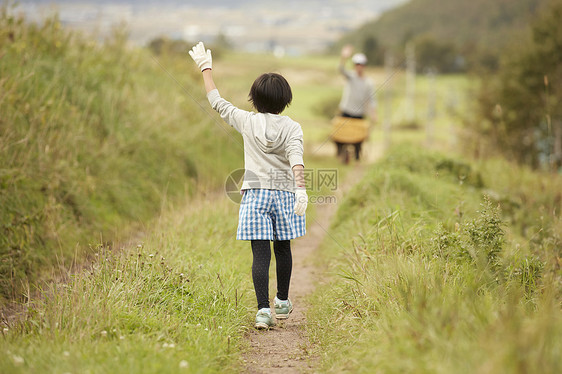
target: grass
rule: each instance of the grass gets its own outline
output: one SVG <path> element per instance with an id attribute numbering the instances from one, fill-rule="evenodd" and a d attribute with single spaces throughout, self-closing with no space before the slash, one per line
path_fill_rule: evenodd
<path id="1" fill-rule="evenodd" d="M 18 322 L 2 325 L 0 367 L 2 372 L 234 372 L 242 370 L 243 335 L 253 318 L 254 296 L 250 280 L 251 255 L 247 244 L 234 241 L 238 207 L 217 193 L 229 171 L 242 167 L 241 138 L 217 119 L 206 104 L 200 75 L 184 56 L 159 56 L 156 62 L 145 50 L 127 50 L 119 30 L 103 46 L 61 29 L 56 18 L 41 26 L 28 25 L 4 13 L 0 38 L 1 72 L 0 117 L 0 230 L 0 266 L 4 298 L 25 293 L 28 310 Z M 371 138 L 378 142 L 383 138 L 381 122 L 387 115 L 384 94 L 391 94 L 392 144 L 403 144 L 374 166 L 345 199 L 322 249 L 328 282 L 314 295 L 309 330 L 321 359 L 319 372 L 560 372 L 560 314 L 561 178 L 513 167 L 504 161 L 473 162 L 420 150 L 411 144 L 423 144 L 429 85 L 426 77 L 417 77 L 416 127 L 403 123 L 405 75 L 400 70 L 378 94 L 380 120 Z M 287 76 L 296 99 L 285 114 L 300 122 L 304 130 L 307 168 L 337 170 L 340 181 L 352 170 L 318 149 L 329 133 L 330 106 L 336 104 L 344 82 L 336 74 L 337 58 L 321 56 L 300 58 L 245 55 L 231 52 L 214 61 L 216 81 L 224 97 L 248 110 L 247 93 L 253 80 L 262 72 L 277 71 Z M 450 126 L 466 108 L 466 90 L 472 86 L 467 77 L 447 76 L 436 80 L 435 148 L 450 149 Z M 41 298 L 27 291 L 30 283 L 52 268 L 61 267 L 67 282 L 44 283 Z M 378 87 L 387 79 L 382 69 L 368 71 Z M 121 247 L 113 244 L 135 232 L 145 236 Z M 455 110 L 447 100 L 452 91 L 460 95 Z M 330 195 L 333 191 L 315 187 L 310 196 Z M 311 223 L 316 213 L 312 203 L 307 213 Z M 71 261 L 83 266 L 69 271 Z"/>
<path id="2" fill-rule="evenodd" d="M 0 21 L 1 90 L 0 99 L 0 237 L 0 301 L 23 298 L 22 292 L 46 273 L 91 253 L 88 246 L 101 240 L 110 242 L 137 230 L 139 222 L 146 222 L 159 213 L 163 204 L 181 202 L 199 189 L 218 188 L 229 171 L 242 166 L 241 142 L 232 131 L 208 116 L 197 104 L 205 100 L 194 71 L 185 59 L 162 57 L 160 63 L 173 75 L 174 80 L 143 50 L 127 50 L 120 30 L 102 45 L 63 29 L 55 16 L 41 25 L 26 24 L 23 19 L 12 16 L 6 5 L 1 8 Z M 174 79 L 188 91 L 180 88 Z"/>
<path id="3" fill-rule="evenodd" d="M 327 238 L 322 248 L 328 278 L 314 296 L 309 329 L 322 360 L 321 372 L 445 373 L 539 372 L 554 373 L 561 370 L 558 354 L 561 350 L 562 318 L 560 311 L 560 255 L 562 226 L 559 214 L 561 206 L 556 197 L 562 185 L 561 178 L 508 167 L 505 162 L 474 164 L 410 147 L 395 148 L 380 162 L 374 165 L 362 181 L 348 194 L 331 228 L 331 235 L 336 241 Z M 505 196 L 517 197 L 517 204 L 506 204 Z M 543 189 L 539 198 L 533 184 L 541 185 Z M 521 184 L 516 181 L 531 180 L 535 183 Z"/>
<path id="4" fill-rule="evenodd" d="M 0 146 L 2 188 L 0 192 L 2 229 L 9 234 L 1 237 L 3 298 L 15 298 L 25 306 L 24 312 L 16 321 L 2 321 L 0 371 L 5 372 L 216 372 L 241 371 L 241 354 L 246 347 L 242 337 L 254 314 L 254 296 L 250 281 L 250 253 L 248 244 L 234 241 L 238 208 L 217 193 L 229 172 L 242 166 L 241 138 L 222 123 L 208 107 L 198 73 L 184 56 L 159 56 L 156 62 L 145 50 L 127 50 L 119 30 L 103 46 L 61 28 L 56 17 L 41 25 L 30 25 L 3 12 L 0 50 L 3 55 L 0 107 L 3 113 Z M 249 110 L 245 95 L 255 76 L 273 62 L 282 69 L 284 63 L 273 59 L 257 59 L 256 66 L 248 69 L 234 56 L 216 60 L 217 81 L 224 96 Z M 336 160 L 310 156 L 306 161 L 309 168 L 333 168 Z M 60 282 L 43 282 L 55 268 Z M 305 132 L 312 128 L 304 122 Z M 308 217 L 315 214 L 312 206 Z"/>
<path id="5" fill-rule="evenodd" d="M 6 328 L 0 341 L 0 366 L 5 373 L 44 372 L 87 372 L 96 373 L 119 372 L 156 372 L 160 373 L 236 371 L 240 369 L 240 353 L 244 346 L 241 337 L 253 314 L 249 308 L 254 297 L 249 275 L 252 255 L 245 243 L 235 241 L 233 235 L 237 225 L 236 205 L 223 197 L 216 200 L 188 204 L 184 208 L 163 214 L 161 220 L 143 242 L 119 250 L 100 247 L 96 254 L 97 260 L 80 274 L 70 276 L 69 283 L 48 286 L 44 299 L 33 302 L 26 316 L 21 322 Z"/>

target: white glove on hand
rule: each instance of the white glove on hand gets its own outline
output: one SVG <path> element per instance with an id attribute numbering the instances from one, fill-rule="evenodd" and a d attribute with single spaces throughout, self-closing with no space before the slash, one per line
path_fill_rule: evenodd
<path id="1" fill-rule="evenodd" d="M 307 206 L 308 200 L 308 196 L 305 188 L 297 188 L 295 191 L 295 198 L 294 213 L 299 216 L 303 216 L 305 213 Z"/>
<path id="2" fill-rule="evenodd" d="M 206 69 L 212 69 L 212 57 L 210 49 L 205 50 L 205 46 L 204 46 L 203 42 L 200 42 L 196 45 L 188 52 L 192 58 L 201 70 L 202 71 Z"/>
<path id="3" fill-rule="evenodd" d="M 341 57 L 346 59 L 350 58 L 353 52 L 353 46 L 348 44 L 344 46 L 341 51 Z"/>

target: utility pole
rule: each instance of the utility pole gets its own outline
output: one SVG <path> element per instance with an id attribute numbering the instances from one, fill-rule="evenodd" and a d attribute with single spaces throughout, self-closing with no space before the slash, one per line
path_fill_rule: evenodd
<path id="1" fill-rule="evenodd" d="M 553 163 L 553 169 L 559 172 L 562 165 L 562 121 L 558 120 L 553 122 L 553 133 L 554 137 L 553 152 L 554 159 L 552 163 Z"/>
<path id="2" fill-rule="evenodd" d="M 409 42 L 406 46 L 405 55 L 406 53 L 406 121 L 412 124 L 415 120 L 415 93 L 416 67 L 415 50 L 415 46 L 413 42 Z"/>
<path id="3" fill-rule="evenodd" d="M 384 139 L 384 146 L 385 150 L 389 150 L 391 143 L 391 132 L 392 110 L 392 80 L 389 80 L 387 85 L 384 91 L 384 117 L 383 121 Z M 394 64 L 394 59 L 392 54 L 389 50 L 385 54 L 385 76 L 389 77 L 393 74 Z"/>
<path id="4" fill-rule="evenodd" d="M 450 87 L 449 90 L 447 105 L 447 113 L 449 117 L 448 122 L 449 120 L 449 145 L 451 149 L 455 149 L 457 145 L 457 131 L 454 123 L 457 118 L 458 101 L 458 97 L 454 87 Z"/>
<path id="5" fill-rule="evenodd" d="M 436 114 L 436 99 L 435 80 L 436 74 L 435 69 L 431 68 L 427 71 L 428 85 L 428 109 L 427 113 L 426 136 L 426 142 L 428 147 L 431 147 L 433 145 L 434 137 L 434 125 Z"/>

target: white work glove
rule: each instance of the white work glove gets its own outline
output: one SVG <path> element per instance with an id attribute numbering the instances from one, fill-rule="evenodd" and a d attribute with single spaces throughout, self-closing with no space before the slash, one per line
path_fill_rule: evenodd
<path id="1" fill-rule="evenodd" d="M 341 57 L 345 59 L 346 59 L 350 58 L 353 52 L 353 46 L 348 44 L 344 46 L 341 51 Z"/>
<path id="2" fill-rule="evenodd" d="M 192 58 L 201 70 L 202 71 L 206 69 L 212 69 L 212 57 L 210 49 L 205 50 L 205 46 L 204 46 L 203 42 L 200 42 L 191 49 L 189 53 Z"/>
<path id="3" fill-rule="evenodd" d="M 294 213 L 299 216 L 303 216 L 305 213 L 307 206 L 308 200 L 308 196 L 305 188 L 297 188 L 295 191 L 295 198 Z"/>

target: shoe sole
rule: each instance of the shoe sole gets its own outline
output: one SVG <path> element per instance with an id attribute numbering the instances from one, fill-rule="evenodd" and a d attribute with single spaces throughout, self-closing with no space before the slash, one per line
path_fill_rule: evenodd
<path id="1" fill-rule="evenodd" d="M 270 326 L 266 323 L 262 322 L 256 322 L 255 327 L 256 329 L 260 330 L 264 329 L 268 329 L 272 326 Z"/>
<path id="2" fill-rule="evenodd" d="M 276 314 L 276 319 L 288 319 L 290 314 L 291 312 L 292 314 L 293 309 L 291 308 L 287 314 Z"/>

